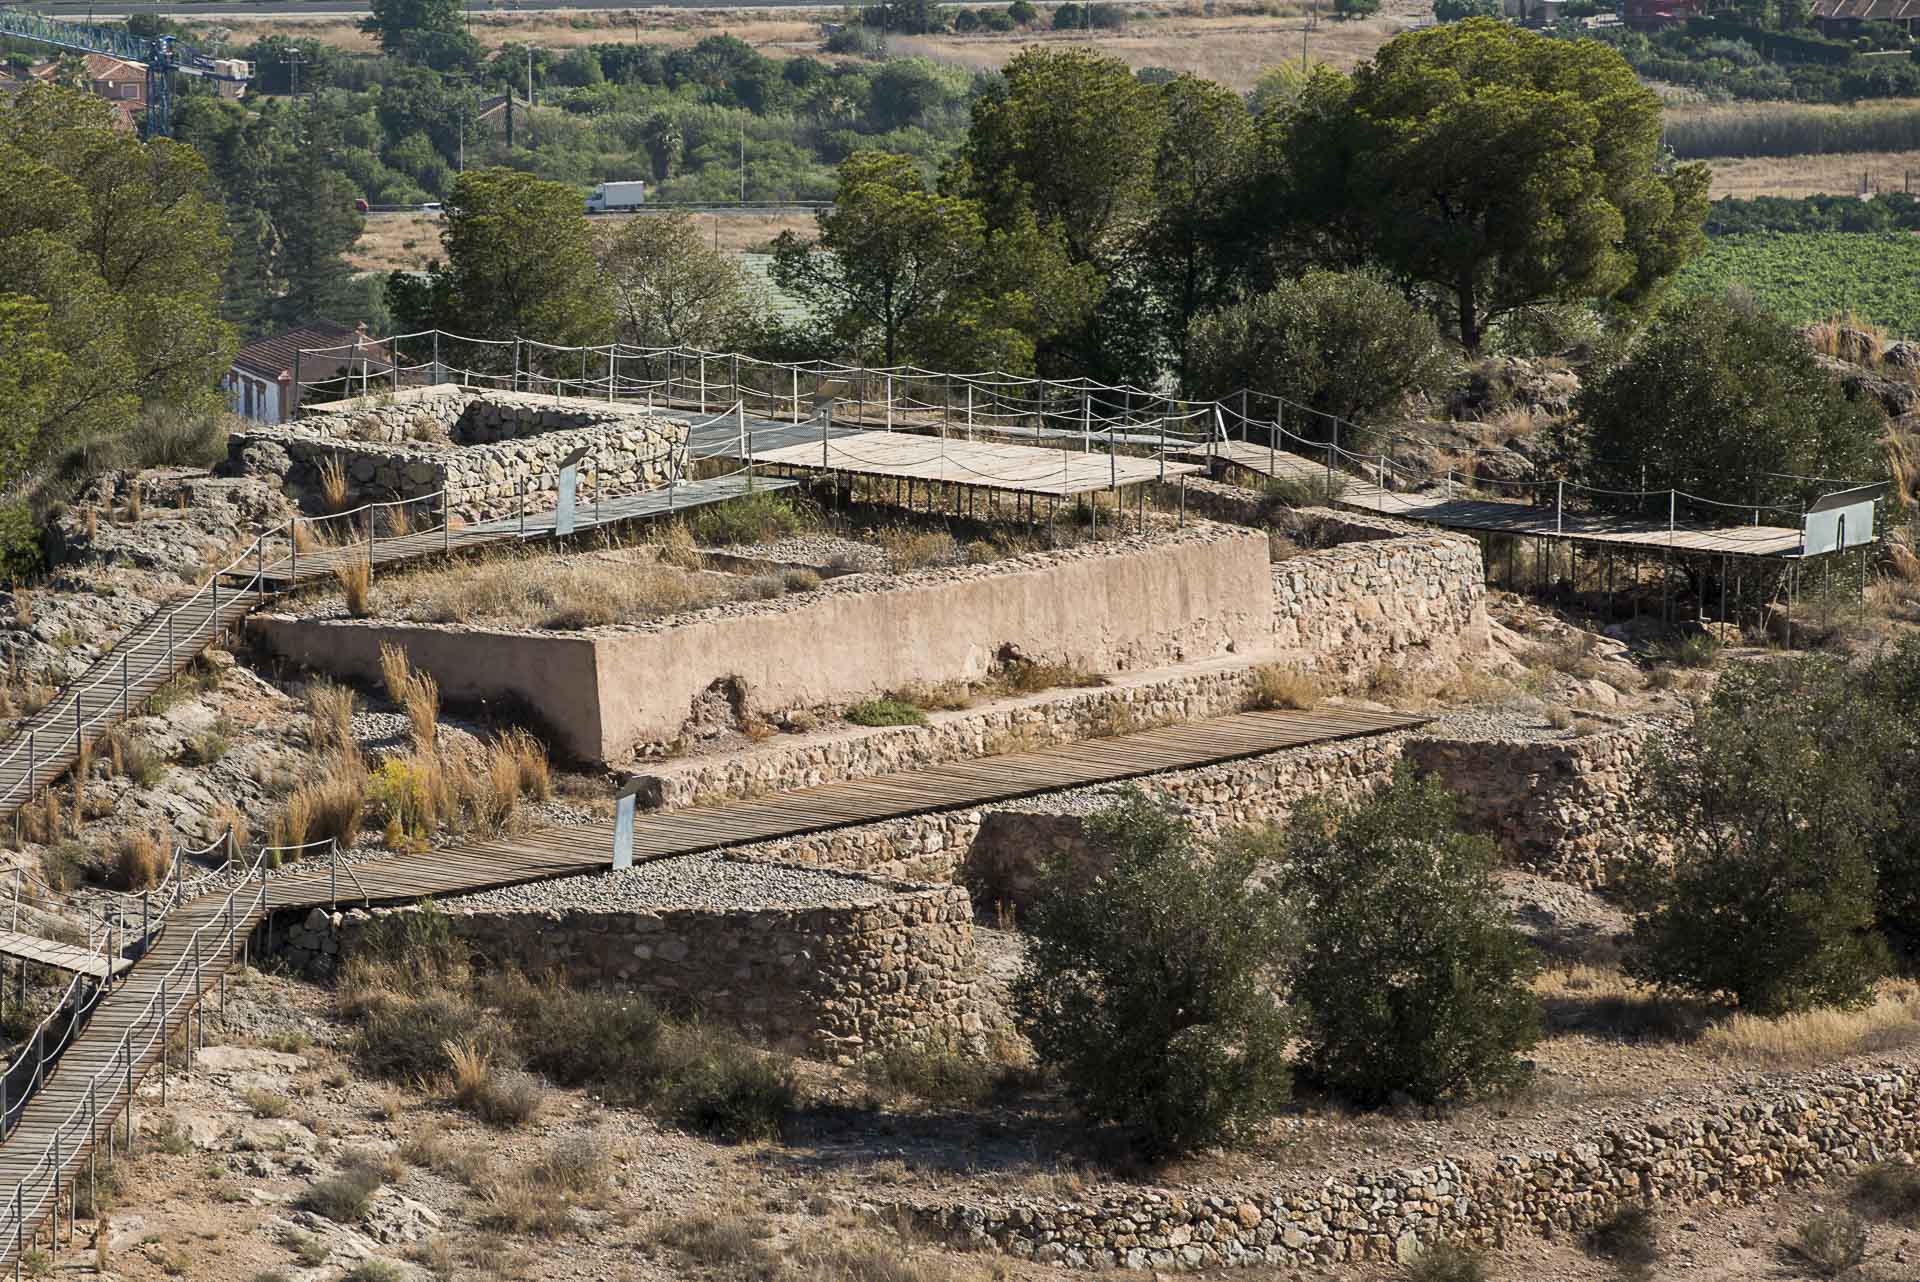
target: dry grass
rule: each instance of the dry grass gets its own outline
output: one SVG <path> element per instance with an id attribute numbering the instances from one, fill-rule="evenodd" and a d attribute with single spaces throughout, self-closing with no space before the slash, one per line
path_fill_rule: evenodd
<path id="1" fill-rule="evenodd" d="M 171 858 L 171 851 L 147 832 L 132 832 L 122 836 L 117 847 L 112 882 L 115 889 L 135 892 L 153 888 L 164 880 Z"/>
<path id="2" fill-rule="evenodd" d="M 1779 157 L 1740 157 L 1708 160 L 1712 171 L 1711 192 L 1712 198 L 1774 196 L 1796 198 L 1818 194 L 1859 194 L 1864 176 L 1872 190 L 1900 192 L 1907 171 L 1920 172 L 1920 151 L 1896 152 L 1850 152 Z"/>
<path id="3" fill-rule="evenodd" d="M 494 751 L 510 761 L 514 768 L 518 789 L 532 800 L 544 801 L 552 795 L 553 787 L 547 751 L 539 739 L 525 729 L 516 727 L 502 734 L 496 742 Z"/>
<path id="4" fill-rule="evenodd" d="M 1739 1013 L 1707 1029 L 1701 1038 L 1701 1047 L 1725 1059 L 1769 1067 L 1790 1067 L 1825 1062 L 1856 1054 L 1889 1050 L 1920 1041 L 1920 984 L 1902 979 L 1883 984 L 1873 1004 L 1858 1010 L 1825 1009 L 1769 1019 Z"/>
<path id="5" fill-rule="evenodd" d="M 381 509 L 382 537 L 401 537 L 412 533 L 414 526 L 408 509 L 404 504 Z"/>
<path id="6" fill-rule="evenodd" d="M 440 705 L 437 682 L 430 674 L 414 669 L 404 648 L 384 642 L 380 650 L 380 664 L 384 683 L 390 699 L 404 709 L 409 720 L 410 735 L 417 751 L 431 751 L 436 741 Z"/>
<path id="7" fill-rule="evenodd" d="M 129 524 L 137 524 L 141 521 L 143 513 L 143 505 L 142 488 L 136 479 L 129 487 L 126 515 Z"/>
<path id="8" fill-rule="evenodd" d="M 1323 684 L 1317 676 L 1278 664 L 1262 664 L 1253 671 L 1254 683 L 1245 706 L 1250 710 L 1289 709 L 1306 711 L 1315 708 L 1325 696 Z"/>
<path id="9" fill-rule="evenodd" d="M 889 526 L 874 530 L 872 541 L 885 551 L 890 569 L 896 574 L 932 566 L 949 565 L 964 560 L 957 542 L 945 531 L 926 531 L 907 526 Z"/>
<path id="10" fill-rule="evenodd" d="M 449 1073 L 452 1098 L 457 1105 L 492 1125 L 519 1126 L 537 1115 L 544 1103 L 544 1092 L 529 1075 L 515 1071 L 502 1071 L 496 1068 L 489 1052 L 475 1042 L 447 1042 L 444 1049 L 450 1065 Z"/>
<path id="11" fill-rule="evenodd" d="M 383 272 L 397 270 L 424 271 L 431 260 L 445 258 L 440 238 L 442 219 L 437 213 L 402 212 L 367 215 L 361 236 L 346 257 L 358 270 Z M 756 252 L 789 229 L 809 238 L 818 232 L 811 212 L 724 212 L 691 214 L 707 240 L 725 253 Z M 594 219 L 596 228 L 613 229 L 630 218 L 653 215 L 601 215 Z"/>
<path id="12" fill-rule="evenodd" d="M 366 806 L 366 772 L 356 756 L 343 755 L 335 759 L 326 775 L 293 791 L 269 832 L 269 843 L 278 846 L 298 846 L 311 841 L 334 839 L 344 848 L 356 845 Z"/>
<path id="13" fill-rule="evenodd" d="M 340 457 L 336 455 L 320 461 L 317 471 L 322 499 L 331 511 L 340 512 L 348 506 L 348 484 L 345 467 Z"/>
<path id="14" fill-rule="evenodd" d="M 367 562 L 356 559 L 344 565 L 335 568 L 334 574 L 343 594 L 348 611 L 353 618 L 367 618 L 371 611 L 372 571 Z"/>
<path id="15" fill-rule="evenodd" d="M 353 726 L 357 697 L 353 690 L 324 679 L 319 679 L 307 684 L 305 695 L 310 724 L 309 735 L 312 748 L 322 754 L 346 751 L 355 744 Z"/>
<path id="16" fill-rule="evenodd" d="M 563 560 L 543 559 L 536 564 L 514 554 L 384 577 L 377 603 L 379 616 L 434 623 L 458 622 L 547 630 L 574 630 L 655 619 L 732 601 L 760 599 L 782 595 L 785 585 L 776 577 L 688 571 L 654 561 L 608 554 L 590 554 Z"/>
<path id="17" fill-rule="evenodd" d="M 703 565 L 702 555 L 691 529 L 685 522 L 676 520 L 656 527 L 648 533 L 647 543 L 655 549 L 661 562 L 685 570 L 699 570 Z"/>

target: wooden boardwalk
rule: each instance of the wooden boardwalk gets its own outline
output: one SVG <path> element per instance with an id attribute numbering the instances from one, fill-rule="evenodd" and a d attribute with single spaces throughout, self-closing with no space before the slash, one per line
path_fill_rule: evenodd
<path id="1" fill-rule="evenodd" d="M 113 1143 L 114 1125 L 131 1132 L 129 1106 L 145 1073 L 161 1060 L 170 1039 L 209 994 L 224 994 L 223 977 L 257 924 L 271 911 L 347 903 L 394 903 L 604 870 L 611 862 L 612 825 L 604 824 L 555 828 L 356 864 L 311 863 L 245 883 L 228 894 L 205 896 L 176 906 L 146 953 L 112 987 L 80 990 L 96 1001 L 72 1043 L 23 1056 L 1 1079 L 0 1113 L 10 1124 L 0 1143 L 0 1269 L 18 1264 L 50 1223 L 56 1236 L 73 1223 L 67 1210 L 75 1180 L 84 1180 L 96 1146 Z M 1244 758 L 1293 747 L 1412 729 L 1426 718 L 1343 709 L 1254 712 L 1015 754 L 771 794 L 765 797 L 640 816 L 636 821 L 635 858 L 653 860 Z"/>
<path id="2" fill-rule="evenodd" d="M 1575 512 L 1556 514 L 1552 507 L 1509 502 L 1444 497 L 1433 493 L 1398 493 L 1338 471 L 1335 479 L 1342 484 L 1338 505 L 1453 529 L 1567 539 L 1576 542 L 1647 552 L 1675 552 L 1796 559 L 1802 555 L 1802 530 L 1792 528 L 1755 525 L 1702 526 Z M 1303 456 L 1241 441 L 1219 443 L 1215 454 L 1233 465 L 1262 475 L 1312 486 L 1324 486 L 1328 468 Z"/>
<path id="3" fill-rule="evenodd" d="M 381 536 L 370 544 L 364 539 L 337 546 L 320 546 L 307 551 L 292 550 L 256 569 L 267 592 L 288 591 L 299 583 L 329 580 L 340 567 L 370 560 L 374 567 L 503 543 L 554 536 L 559 513 L 555 507 L 455 528 L 403 535 Z M 749 493 L 794 488 L 796 481 L 738 475 L 686 482 L 597 501 L 589 494 L 576 507 L 574 533 L 583 533 L 605 525 L 636 519 L 663 516 L 737 498 Z"/>
<path id="4" fill-rule="evenodd" d="M 122 973 L 133 964 L 124 957 L 115 959 L 110 963 L 97 951 L 77 945 L 66 944 L 11 930 L 0 930 L 0 956 L 50 967 L 67 973 L 86 975 L 97 979 Z"/>
<path id="5" fill-rule="evenodd" d="M 1204 470 L 1202 465 L 1071 449 L 1045 448 L 897 431 L 882 430 L 834 435 L 827 441 L 753 450 L 754 462 L 818 473 L 833 472 L 1059 497 L 1137 485 Z"/>

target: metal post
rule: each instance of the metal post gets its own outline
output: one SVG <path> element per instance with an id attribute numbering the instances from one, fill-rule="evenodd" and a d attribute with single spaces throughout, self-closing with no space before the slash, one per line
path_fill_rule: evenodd
<path id="1" fill-rule="evenodd" d="M 124 720 L 129 714 L 129 691 L 128 654 L 123 649 L 121 667 L 121 716 Z"/>
<path id="2" fill-rule="evenodd" d="M 754 467 L 752 434 L 749 429 L 747 433 L 746 456 L 746 485 L 749 493 L 754 492 Z"/>
<path id="3" fill-rule="evenodd" d="M 832 416 L 832 406 L 830 402 L 823 407 L 821 422 L 822 465 L 823 473 L 829 469 L 829 435 Z"/>
<path id="4" fill-rule="evenodd" d="M 1331 422 L 1331 436 L 1327 454 L 1326 477 L 1326 493 L 1330 504 L 1333 496 L 1333 475 L 1335 459 L 1338 451 L 1338 431 L 1339 421 L 1336 417 Z"/>
<path id="5" fill-rule="evenodd" d="M 517 335 L 513 340 L 512 350 L 513 354 L 513 371 L 511 385 L 511 390 L 518 391 L 520 386 L 521 340 Z"/>
<path id="6" fill-rule="evenodd" d="M 1559 479 L 1557 483 L 1556 504 L 1556 534 L 1563 533 L 1564 487 L 1564 479 Z"/>
<path id="7" fill-rule="evenodd" d="M 1090 441 L 1091 395 L 1090 391 L 1083 391 L 1082 435 L 1083 439 L 1083 452 L 1090 452 Z"/>
<path id="8" fill-rule="evenodd" d="M 337 909 L 337 888 L 338 844 L 337 839 L 330 839 L 330 850 L 329 873 L 331 907 Z"/>
<path id="9" fill-rule="evenodd" d="M 973 388 L 970 380 L 967 384 L 966 411 L 966 425 L 969 442 L 973 439 L 974 425 Z"/>
<path id="10" fill-rule="evenodd" d="M 893 426 L 893 376 L 889 373 L 884 378 L 884 390 L 886 399 L 885 410 L 885 426 L 890 431 Z"/>
<path id="11" fill-rule="evenodd" d="M 432 357 L 434 370 L 433 381 L 437 384 L 443 381 L 440 357 L 440 332 L 436 328 L 432 333 Z"/>
<path id="12" fill-rule="evenodd" d="M 450 551 L 451 518 L 450 513 L 449 493 L 444 483 L 440 495 L 443 532 L 443 552 Z"/>
<path id="13" fill-rule="evenodd" d="M 518 531 L 520 538 L 525 537 L 526 521 L 527 486 L 526 479 L 523 475 L 519 480 Z"/>

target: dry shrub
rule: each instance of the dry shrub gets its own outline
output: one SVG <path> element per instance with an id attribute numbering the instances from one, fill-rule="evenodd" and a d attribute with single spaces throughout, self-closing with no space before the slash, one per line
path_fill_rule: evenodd
<path id="1" fill-rule="evenodd" d="M 690 528 L 682 520 L 654 527 L 647 540 L 657 549 L 657 555 L 662 563 L 687 570 L 699 570 L 703 564 L 700 550 Z"/>
<path id="2" fill-rule="evenodd" d="M 516 767 L 519 791 L 535 801 L 544 801 L 552 795 L 552 778 L 546 749 L 539 739 L 523 728 L 516 727 L 507 731 L 498 738 L 497 747 L 511 757 Z"/>
<path id="3" fill-rule="evenodd" d="M 1865 1262 L 1869 1232 L 1863 1222 L 1844 1212 L 1832 1211 L 1816 1215 L 1783 1241 L 1783 1252 L 1817 1277 L 1838 1278 L 1853 1274 Z"/>
<path id="4" fill-rule="evenodd" d="M 333 838 L 344 848 L 356 844 L 366 806 L 366 774 L 357 756 L 338 757 L 324 776 L 295 790 L 271 830 L 270 843 L 279 846 L 296 846 Z"/>
<path id="5" fill-rule="evenodd" d="M 406 693 L 413 671 L 407 652 L 405 648 L 384 642 L 380 648 L 379 659 L 384 686 L 391 702 L 397 705 L 404 704 Z"/>
<path id="6" fill-rule="evenodd" d="M 117 846 L 112 882 L 115 889 L 132 892 L 150 889 L 160 884 L 166 875 L 171 856 L 150 833 L 132 832 L 122 836 Z"/>
<path id="7" fill-rule="evenodd" d="M 530 1075 L 516 1070 L 500 1071 L 494 1066 L 491 1055 L 475 1041 L 448 1042 L 444 1048 L 450 1066 L 449 1071 L 454 1102 L 491 1125 L 518 1126 L 532 1119 L 544 1104 L 544 1091 Z"/>
<path id="8" fill-rule="evenodd" d="M 1108 685 L 1107 678 L 1072 664 L 1017 658 L 1001 662 L 982 686 L 982 690 L 996 696 L 1026 695 L 1061 688 L 1089 688 Z"/>
<path id="9" fill-rule="evenodd" d="M 414 669 L 404 648 L 383 642 L 380 652 L 380 665 L 385 686 L 392 701 L 403 707 L 409 719 L 410 733 L 417 751 L 431 750 L 436 741 L 439 710 L 439 695 L 437 683 L 431 675 Z"/>
<path id="10" fill-rule="evenodd" d="M 1272 710 L 1277 709 L 1310 710 L 1317 706 L 1325 695 L 1320 679 L 1297 669 L 1276 664 L 1262 664 L 1253 671 L 1253 684 L 1245 706 L 1251 710 Z"/>
<path id="11" fill-rule="evenodd" d="M 135 525 L 141 521 L 143 513 L 143 495 L 141 486 L 137 479 L 130 482 L 126 513 L 128 522 Z"/>
<path id="12" fill-rule="evenodd" d="M 951 564 L 961 559 L 958 545 L 951 535 L 943 531 L 921 531 L 902 526 L 880 528 L 874 532 L 874 540 L 887 554 L 889 567 L 897 573 L 933 566 Z"/>
<path id="13" fill-rule="evenodd" d="M 310 724 L 309 735 L 312 748 L 319 753 L 345 752 L 354 746 L 353 720 L 357 698 L 351 689 L 320 678 L 307 684 L 305 695 Z"/>
<path id="14" fill-rule="evenodd" d="M 338 454 L 321 461 L 317 469 L 318 482 L 322 499 L 329 510 L 336 513 L 346 509 L 348 501 L 348 482 L 344 463 Z"/>
<path id="15" fill-rule="evenodd" d="M 403 503 L 381 509 L 383 533 L 386 537 L 402 537 L 413 533 L 413 522 L 407 508 Z"/>
<path id="16" fill-rule="evenodd" d="M 214 811 L 214 835 L 227 840 L 230 849 L 243 855 L 250 838 L 250 829 L 247 821 L 238 808 L 230 804 L 222 804 Z"/>
<path id="17" fill-rule="evenodd" d="M 354 618 L 367 618 L 371 611 L 372 572 L 366 561 L 356 559 L 334 568 L 334 575 L 343 593 L 349 613 Z"/>
<path id="18" fill-rule="evenodd" d="M 480 793 L 478 816 L 483 826 L 494 831 L 503 831 L 511 826 L 517 814 L 520 795 L 520 767 L 517 758 L 501 744 L 495 744 L 489 751 L 484 773 L 485 787 Z"/>
<path id="19" fill-rule="evenodd" d="M 973 705 L 972 689 L 963 681 L 947 681 L 936 683 L 911 683 L 891 693 L 891 698 L 928 711 L 945 710 L 963 710 Z"/>
<path id="20" fill-rule="evenodd" d="M 294 517 L 291 526 L 291 540 L 293 549 L 299 553 L 311 553 L 325 544 L 309 522 Z"/>
<path id="21" fill-rule="evenodd" d="M 84 532 L 90 543 L 97 538 L 98 522 L 97 510 L 89 506 L 84 509 L 82 519 Z"/>

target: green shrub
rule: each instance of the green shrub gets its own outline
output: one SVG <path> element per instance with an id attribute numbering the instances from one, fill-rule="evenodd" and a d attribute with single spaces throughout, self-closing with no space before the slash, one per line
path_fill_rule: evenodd
<path id="1" fill-rule="evenodd" d="M 1527 984 L 1538 964 L 1490 881 L 1498 853 L 1490 841 L 1456 830 L 1453 798 L 1435 781 L 1420 781 L 1404 766 L 1377 795 L 1343 809 L 1320 802 L 1301 807 L 1285 832 L 1283 885 L 1302 921 L 1301 955 L 1292 975 L 1292 999 L 1306 1011 L 1301 1066 L 1314 1079 L 1364 1104 L 1378 1104 L 1401 1092 L 1425 1103 L 1465 1097 L 1522 1081 L 1528 1069 L 1515 1055 L 1538 1039 L 1541 1013 Z"/>
<path id="2" fill-rule="evenodd" d="M 762 492 L 697 509 L 689 519 L 697 543 L 709 546 L 752 544 L 788 536 L 802 529 L 808 523 L 784 495 Z"/>
<path id="3" fill-rule="evenodd" d="M 845 712 L 846 719 L 856 725 L 879 726 L 917 725 L 925 723 L 925 716 L 920 708 L 909 702 L 890 696 L 863 701 L 849 706 Z"/>
<path id="4" fill-rule="evenodd" d="M 665 1022 L 650 1002 L 629 995 L 595 991 L 578 991 L 552 985 L 536 987 L 521 981 L 515 987 L 496 986 L 497 999 L 513 1024 L 528 1065 L 563 1087 L 591 1086 L 609 1103 L 643 1104 L 653 1097 L 663 1074 L 662 1041 Z"/>
<path id="5" fill-rule="evenodd" d="M 366 1165 L 352 1164 L 335 1175 L 323 1179 L 310 1186 L 297 1201 L 299 1207 L 337 1223 L 350 1224 L 363 1219 L 369 1210 L 371 1195 L 384 1183 L 380 1173 Z"/>
<path id="6" fill-rule="evenodd" d="M 1920 1221 L 1920 1168 L 1882 1163 L 1869 1168 L 1856 1179 L 1852 1192 L 1854 1201 L 1879 1217 L 1910 1225 Z"/>
<path id="7" fill-rule="evenodd" d="M 937 1106 L 961 1108 L 978 1104 L 992 1093 L 998 1077 L 993 1064 L 948 1048 L 894 1046 L 866 1060 L 863 1069 L 868 1084 L 876 1089 L 907 1095 Z"/>
<path id="8" fill-rule="evenodd" d="M 342 1282 L 404 1282 L 408 1276 L 401 1266 L 391 1261 L 369 1259 L 363 1261 L 343 1276 Z"/>
<path id="9" fill-rule="evenodd" d="M 699 1028 L 680 1029 L 676 1040 L 674 1076 L 667 1111 L 684 1129 L 725 1140 L 740 1141 L 777 1138 L 797 1101 L 797 1088 L 790 1067 L 772 1057 L 758 1053 L 731 1038 L 711 1035 Z"/>
<path id="10" fill-rule="evenodd" d="M 1098 857 L 1086 863 L 1056 861 L 1042 870 L 1042 893 L 1026 922 L 1029 949 L 1013 990 L 1013 1009 L 1041 1064 L 1054 1067 L 1089 1118 L 1131 1126 L 1150 1155 L 1174 1154 L 1228 1139 L 1271 1115 L 1289 1094 L 1290 1078 L 1284 1051 L 1291 1026 L 1265 978 L 1291 950 L 1288 917 L 1279 895 L 1251 879 L 1254 860 L 1241 848 L 1201 849 L 1186 822 L 1130 789 L 1114 805 L 1087 818 L 1085 832 Z M 1104 864 L 1111 870 L 1095 877 L 1085 869 Z"/>
<path id="11" fill-rule="evenodd" d="M 1721 675 L 1712 698 L 1684 730 L 1648 752 L 1638 790 L 1640 831 L 1671 838 L 1672 851 L 1651 842 L 1640 852 L 1632 889 L 1637 910 L 1627 968 L 1635 977 L 1670 990 L 1733 1001 L 1761 1016 L 1865 1002 L 1887 965 L 1886 947 L 1876 932 L 1877 858 L 1885 837 L 1890 852 L 1905 848 L 1896 803 L 1905 784 L 1875 776 L 1882 754 L 1880 728 L 1896 722 L 1868 704 L 1853 675 L 1835 661 L 1809 658 L 1761 665 L 1738 665 Z"/>
<path id="12" fill-rule="evenodd" d="M 1454 1243 L 1438 1243 L 1426 1247 L 1404 1273 L 1407 1282 L 1488 1282 L 1484 1257 L 1474 1249 Z"/>
<path id="13" fill-rule="evenodd" d="M 444 993 L 414 999 L 398 998 L 376 1002 L 365 1011 L 353 1043 L 356 1055 L 371 1073 L 390 1080 L 407 1081 L 438 1074 L 450 1067 L 446 1046 L 475 1038 L 495 1045 L 503 1037 L 496 1023 L 461 993 Z"/>

